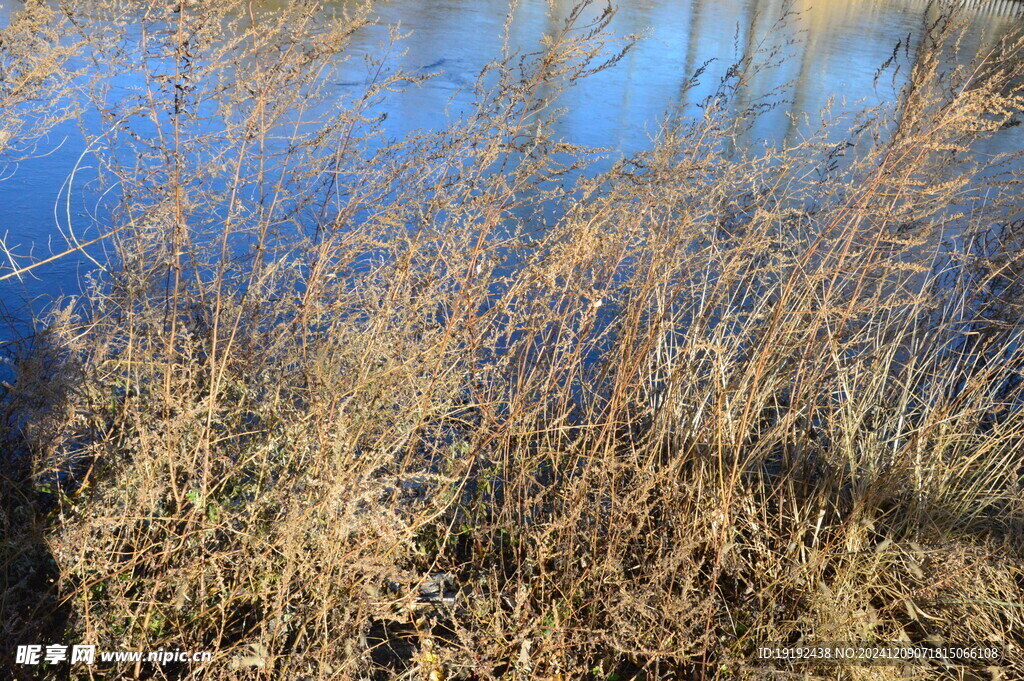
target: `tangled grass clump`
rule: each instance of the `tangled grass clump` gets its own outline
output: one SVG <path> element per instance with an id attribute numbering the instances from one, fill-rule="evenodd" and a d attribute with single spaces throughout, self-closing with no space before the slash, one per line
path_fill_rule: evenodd
<path id="1" fill-rule="evenodd" d="M 129 11 L 122 0 L 64 1 L 64 18 L 107 66 L 82 92 L 105 125 L 98 154 L 105 186 L 118 187 L 107 276 L 64 309 L 14 365 L 18 379 L 4 388 L 1 438 L 24 472 L 5 476 L 3 577 L 14 597 L 2 604 L 4 641 L 39 639 L 19 610 L 33 593 L 57 605 L 43 634 L 108 650 L 212 650 L 207 664 L 103 663 L 90 671 L 102 677 L 226 679 L 759 679 L 806 672 L 808 678 L 905 679 L 905 668 L 758 661 L 758 646 L 804 642 L 1000 643 L 1002 662 L 967 662 L 963 678 L 1022 679 L 1024 618 L 1020 252 L 1021 206 L 1012 158 L 975 155 L 976 140 L 996 135 L 1024 106 L 1018 44 L 985 61 L 947 68 L 941 56 L 955 45 L 956 21 L 934 24 L 895 103 L 828 122 L 794 146 L 753 155 L 738 144 L 761 109 L 734 105 L 771 46 L 744 56 L 693 120 L 667 120 L 652 148 L 601 170 L 599 154 L 554 137 L 557 95 L 594 71 L 612 67 L 630 46 L 606 32 L 614 13 L 581 2 L 535 54 L 506 53 L 479 74 L 471 111 L 439 132 L 381 143 L 379 103 L 423 76 L 376 66 L 365 92 L 337 99 L 323 84 L 352 38 L 370 19 L 369 8 L 328 20 L 312 1 L 261 16 L 241 0 Z M 128 74 L 146 86 L 110 99 L 110 79 Z M 928 663 L 910 668 L 916 679 L 954 673 Z M 144 46 L 141 63 L 125 45 L 130 39 Z"/>

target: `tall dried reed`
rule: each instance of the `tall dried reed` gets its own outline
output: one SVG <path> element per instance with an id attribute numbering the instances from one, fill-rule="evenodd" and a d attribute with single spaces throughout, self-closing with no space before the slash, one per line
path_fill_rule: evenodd
<path id="1" fill-rule="evenodd" d="M 1004 642 L 1007 656 L 995 672 L 973 663 L 973 678 L 1021 678 L 1024 582 L 1022 570 L 1021 213 L 1014 159 L 973 152 L 1024 108 L 1019 44 L 955 68 L 956 11 L 934 25 L 892 104 L 853 114 L 824 112 L 822 126 L 791 147 L 751 152 L 744 134 L 771 100 L 744 105 L 751 76 L 778 55 L 770 38 L 731 68 L 697 119 L 667 119 L 651 149 L 602 168 L 600 154 L 556 138 L 558 95 L 592 73 L 613 66 L 633 42 L 608 33 L 614 12 L 583 0 L 535 54 L 508 49 L 478 76 L 469 112 L 440 131 L 388 141 L 381 128 L 390 93 L 421 81 L 384 60 L 370 65 L 365 90 L 341 95 L 325 85 L 373 8 L 328 19 L 315 1 L 261 14 L 241 0 L 166 6 L 109 0 L 62 0 L 60 21 L 96 72 L 79 93 L 103 127 L 95 146 L 103 186 L 114 188 L 106 273 L 89 292 L 56 311 L 4 393 L 4 442 L 34 466 L 31 480 L 7 480 L 5 576 L 39 545 L 53 558 L 52 583 L 34 587 L 65 607 L 48 635 L 111 650 L 212 650 L 212 663 L 93 667 L 95 678 L 296 679 L 698 679 L 777 678 L 787 666 L 755 659 L 760 644 L 805 641 Z M 902 668 L 801 666 L 801 678 L 904 678 Z M 25 641 L 24 590 L 4 614 L 5 639 Z M 915 679 L 945 673 L 925 664 Z"/>

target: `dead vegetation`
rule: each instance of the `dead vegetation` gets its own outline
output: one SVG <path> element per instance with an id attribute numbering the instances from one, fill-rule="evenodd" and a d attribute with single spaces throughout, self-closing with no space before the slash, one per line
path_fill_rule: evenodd
<path id="1" fill-rule="evenodd" d="M 973 154 L 975 140 L 995 135 L 1022 107 L 1020 45 L 953 69 L 940 55 L 955 48 L 956 23 L 936 24 L 890 107 L 832 116 L 796 146 L 752 155 L 741 141 L 760 108 L 738 108 L 735 95 L 772 48 L 743 57 L 695 119 L 667 121 L 650 150 L 601 169 L 600 154 L 554 138 L 557 94 L 630 48 L 606 31 L 614 13 L 583 1 L 536 54 L 506 52 L 479 75 L 471 111 L 439 132 L 384 142 L 379 131 L 389 94 L 424 77 L 372 63 L 365 91 L 340 95 L 323 85 L 371 8 L 328 21 L 312 1 L 259 16 L 245 1 L 166 6 L 65 0 L 63 20 L 85 55 L 103 66 L 80 96 L 102 119 L 103 186 L 117 187 L 106 277 L 61 309 L 28 351 L 14 359 L 18 379 L 4 388 L 3 641 L 91 643 L 103 650 L 211 650 L 212 663 L 73 667 L 78 678 L 313 679 L 500 679 L 1021 678 L 1024 622 L 1021 461 L 1021 207 L 1014 159 Z M 1002 643 L 1006 659 L 963 669 L 787 665 L 756 660 L 757 646 L 802 641 Z M 65 677 L 68 668 L 20 668 L 4 657 L 16 678 Z"/>

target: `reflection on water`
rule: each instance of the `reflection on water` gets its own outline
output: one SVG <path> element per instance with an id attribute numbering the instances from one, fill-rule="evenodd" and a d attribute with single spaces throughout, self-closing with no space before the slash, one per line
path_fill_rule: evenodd
<path id="1" fill-rule="evenodd" d="M 762 115 L 750 132 L 747 144 L 788 144 L 798 140 L 805 113 L 812 121 L 833 97 L 838 108 L 848 109 L 891 100 L 910 70 L 876 81 L 876 72 L 899 44 L 903 60 L 912 63 L 936 9 L 925 0 L 688 0 L 633 0 L 622 3 L 612 26 L 619 34 L 643 34 L 646 38 L 615 68 L 594 76 L 565 95 L 560 104 L 566 111 L 557 133 L 571 141 L 626 153 L 645 148 L 665 113 L 692 114 L 740 53 L 760 45 L 786 45 L 786 58 L 777 68 L 754 71 L 738 105 L 775 90 L 782 105 Z M 416 129 L 436 128 L 465 109 L 471 99 L 467 88 L 481 68 L 500 53 L 508 0 L 396 0 L 374 4 L 381 23 L 360 33 L 353 42 L 354 56 L 334 76 L 339 93 L 362 85 L 368 75 L 361 55 L 379 55 L 388 38 L 388 25 L 400 24 L 407 34 L 395 64 L 410 71 L 437 74 L 432 80 L 386 102 L 388 135 L 399 138 Z M 55 222 L 55 201 L 86 145 L 75 125 L 65 125 L 40 144 L 40 157 L 9 169 L 0 185 L 0 232 L 19 253 L 43 257 L 66 248 Z M 39 280 L 0 282 L 0 301 L 8 315 L 23 322 L 55 295 L 80 290 L 86 262 L 68 258 L 39 270 Z M 967 28 L 962 60 L 1000 49 L 1000 41 L 1020 30 L 1024 4 L 1013 0 L 971 0 L 966 7 Z M 516 8 L 509 35 L 514 47 L 525 52 L 539 49 L 541 35 L 555 31 L 574 1 L 555 0 L 553 12 L 543 0 L 523 0 Z M 1024 148 L 1023 125 L 989 142 L 1005 149 Z M 85 214 L 94 198 L 80 188 L 66 207 Z M 13 10 L 9 0 L 0 5 L 0 24 L 6 25 Z M 692 73 L 704 68 L 700 86 L 686 88 Z M 20 332 L 0 327 L 0 340 Z M 285 4 L 278 0 L 262 4 L 268 9 Z M 344 1 L 329 6 L 332 11 L 344 10 Z"/>
<path id="2" fill-rule="evenodd" d="M 643 33 L 647 38 L 613 70 L 599 74 L 570 93 L 562 102 L 567 110 L 560 132 L 578 143 L 611 147 L 628 152 L 646 147 L 661 115 L 676 107 L 693 114 L 692 105 L 705 97 L 739 54 L 760 44 L 794 42 L 787 49 L 789 59 L 778 68 L 761 70 L 752 78 L 750 98 L 788 84 L 784 96 L 788 103 L 765 116 L 756 129 L 756 136 L 774 142 L 789 142 L 798 132 L 793 120 L 820 111 L 834 95 L 849 106 L 876 104 L 893 98 L 892 81 L 875 84 L 875 73 L 901 43 L 901 53 L 913 60 L 927 26 L 935 20 L 936 8 L 924 0 L 830 0 L 825 2 L 773 0 L 644 0 L 619 5 L 614 26 L 620 34 Z M 437 64 L 438 78 L 395 103 L 394 134 L 418 127 L 433 127 L 443 122 L 452 92 L 466 84 L 501 48 L 500 34 L 507 3 L 503 0 L 449 0 L 442 2 L 405 1 L 379 4 L 384 23 L 399 22 L 413 34 L 402 44 L 408 52 L 398 61 L 410 71 Z M 1001 40 L 1021 30 L 1024 2 L 972 2 L 965 12 L 968 25 L 963 55 L 967 59 L 997 48 Z M 545 1 L 522 2 L 517 9 L 510 38 L 523 50 L 536 49 L 543 32 L 551 33 L 572 5 L 572 0 L 557 0 L 558 15 L 550 16 Z M 372 52 L 385 37 L 383 30 L 362 35 L 359 48 Z M 702 86 L 683 92 L 691 75 L 706 64 Z M 796 15 L 783 22 L 778 21 L 788 10 Z"/>

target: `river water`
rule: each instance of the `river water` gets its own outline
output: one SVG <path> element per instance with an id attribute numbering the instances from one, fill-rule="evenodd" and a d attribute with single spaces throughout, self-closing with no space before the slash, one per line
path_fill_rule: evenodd
<path id="1" fill-rule="evenodd" d="M 557 132 L 569 142 L 607 148 L 612 156 L 646 148 L 665 115 L 689 115 L 740 53 L 766 39 L 790 43 L 781 66 L 761 72 L 750 82 L 751 91 L 766 92 L 785 85 L 779 97 L 783 104 L 761 116 L 746 142 L 752 146 L 793 144 L 802 133 L 801 120 L 814 120 L 830 100 L 847 110 L 890 100 L 909 68 L 894 81 L 877 82 L 876 72 L 897 47 L 912 61 L 937 10 L 922 0 L 729 0 L 631 0 L 621 4 L 610 28 L 620 35 L 643 34 L 642 42 L 613 69 L 597 74 L 565 95 L 559 104 L 566 110 Z M 467 87 L 484 65 L 500 54 L 508 0 L 384 0 L 373 5 L 381 22 L 356 36 L 349 65 L 331 76 L 339 90 L 361 86 L 366 72 L 360 54 L 377 55 L 386 41 L 389 25 L 400 24 L 406 34 L 395 64 L 409 70 L 436 74 L 429 82 L 388 101 L 387 135 L 399 138 L 419 129 L 437 129 L 469 103 Z M 5 167 L 0 179 L 0 236 L 15 253 L 43 258 L 68 248 L 60 228 L 69 215 L 87 217 L 97 198 L 84 183 L 68 197 L 63 186 L 89 143 L 75 124 L 61 125 L 39 144 L 35 158 Z M 30 334 L 32 317 L 43 313 L 57 296 L 79 293 L 92 264 L 84 258 L 68 257 L 39 268 L 30 275 L 0 282 L 0 344 Z M 1024 30 L 1024 3 L 1017 0 L 972 1 L 966 9 L 967 28 L 961 60 L 998 50 L 1002 39 Z M 514 44 L 528 50 L 561 22 L 572 1 L 521 0 L 516 8 L 509 36 Z M 1024 148 L 1024 125 L 1009 129 L 989 142 L 997 152 Z M 6 25 L 19 3 L 1 0 L 0 25 Z M 692 73 L 705 66 L 700 86 L 687 88 Z M 8 263 L 0 263 L 0 276 L 11 271 Z M 788 10 L 794 14 L 779 25 L 779 17 Z"/>

